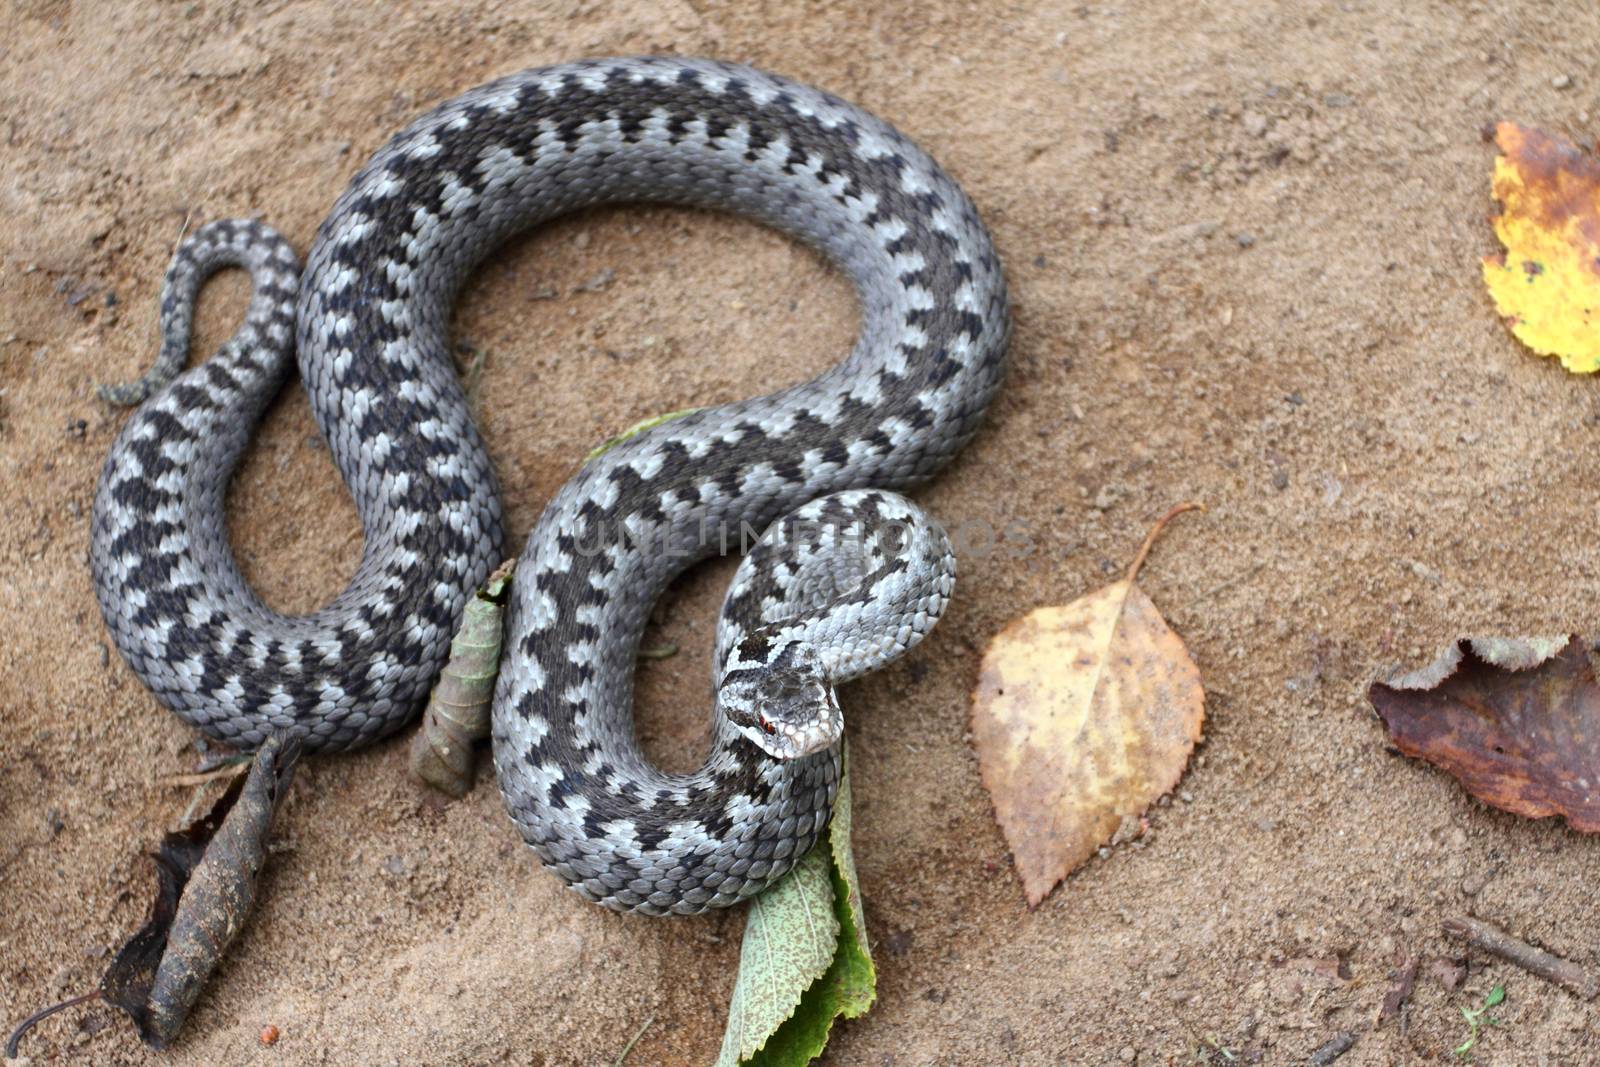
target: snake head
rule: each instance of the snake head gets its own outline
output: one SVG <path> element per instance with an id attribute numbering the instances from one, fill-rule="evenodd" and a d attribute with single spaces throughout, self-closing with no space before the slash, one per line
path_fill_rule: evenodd
<path id="1" fill-rule="evenodd" d="M 752 654 L 753 649 L 741 648 L 730 661 L 718 688 L 718 707 L 743 736 L 775 759 L 791 760 L 820 752 L 838 743 L 843 733 L 843 720 L 834 688 L 822 672 L 814 656 L 801 645 L 792 645 L 768 657 Z"/>

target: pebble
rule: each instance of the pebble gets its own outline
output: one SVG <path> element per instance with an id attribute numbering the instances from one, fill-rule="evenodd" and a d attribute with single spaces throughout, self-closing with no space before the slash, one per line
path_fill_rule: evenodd
<path id="1" fill-rule="evenodd" d="M 607 267 L 591 278 L 575 287 L 574 292 L 597 292 L 602 291 L 610 285 L 616 278 L 616 273 L 613 268 Z"/>
<path id="2" fill-rule="evenodd" d="M 1416 577 L 1431 584 L 1437 585 L 1441 583 L 1442 579 L 1440 574 L 1419 561 L 1413 560 L 1409 565 L 1412 572 Z"/>
<path id="3" fill-rule="evenodd" d="M 1135 1062 L 1137 1057 L 1137 1051 L 1131 1046 L 1123 1046 L 1120 1050 L 1118 1055 L 1121 1062 L 1130 1064 Z"/>
<path id="4" fill-rule="evenodd" d="M 1268 124 L 1266 117 L 1257 112 L 1247 111 L 1241 116 L 1241 122 L 1247 134 L 1257 138 L 1264 136 L 1267 130 Z"/>
<path id="5" fill-rule="evenodd" d="M 1250 231 L 1244 231 L 1234 234 L 1233 238 L 1237 246 L 1242 249 L 1247 249 L 1252 247 L 1256 242 L 1256 237 Z"/>
<path id="6" fill-rule="evenodd" d="M 1561 74 L 1551 78 L 1551 87 L 1557 90 L 1565 90 L 1571 87 L 1573 83 L 1571 77 L 1566 74 Z"/>

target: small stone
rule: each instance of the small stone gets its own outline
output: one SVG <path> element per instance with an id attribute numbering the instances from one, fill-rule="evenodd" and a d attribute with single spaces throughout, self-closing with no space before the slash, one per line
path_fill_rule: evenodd
<path id="1" fill-rule="evenodd" d="M 1247 111 L 1241 117 L 1241 122 L 1247 134 L 1256 138 L 1262 137 L 1267 132 L 1268 124 L 1266 117 L 1257 112 Z"/>
<path id="2" fill-rule="evenodd" d="M 596 292 L 603 291 L 615 280 L 616 274 L 614 269 L 607 267 L 591 278 L 575 287 L 574 292 Z"/>
<path id="3" fill-rule="evenodd" d="M 1192 804 L 1194 800 L 1193 794 L 1187 791 L 1182 791 L 1179 795 L 1180 801 L 1185 804 Z"/>
<path id="4" fill-rule="evenodd" d="M 1287 489 L 1290 482 L 1289 475 L 1284 470 L 1277 470 L 1272 473 L 1270 481 L 1272 486 L 1275 490 L 1282 491 Z"/>
<path id="5" fill-rule="evenodd" d="M 1411 571 L 1417 578 L 1434 585 L 1440 584 L 1442 580 L 1441 575 L 1421 562 L 1413 560 L 1409 565 Z"/>
<path id="6" fill-rule="evenodd" d="M 1092 506 L 1095 510 L 1102 511 L 1110 510 L 1123 496 L 1123 489 L 1114 483 L 1108 483 L 1099 490 L 1092 502 Z"/>
<path id="7" fill-rule="evenodd" d="M 1119 1059 L 1121 1063 L 1131 1064 L 1136 1062 L 1137 1054 L 1136 1050 L 1131 1046 L 1123 1046 L 1118 1053 Z"/>
<path id="8" fill-rule="evenodd" d="M 588 231 L 581 231 L 575 237 L 573 242 L 575 247 L 580 250 L 587 249 L 591 242 L 591 237 Z"/>
<path id="9" fill-rule="evenodd" d="M 1329 108 L 1343 108 L 1351 106 L 1355 100 L 1348 94 L 1340 92 L 1331 92 L 1324 95 L 1322 104 Z"/>
<path id="10" fill-rule="evenodd" d="M 1573 83 L 1570 76 L 1566 74 L 1561 74 L 1551 78 L 1551 87 L 1557 90 L 1565 90 L 1571 87 Z"/>
<path id="11" fill-rule="evenodd" d="M 278 1040 L 280 1036 L 280 1030 L 275 1026 L 270 1024 L 262 1028 L 259 1038 L 260 1044 L 264 1047 L 269 1047 L 275 1044 Z"/>
<path id="12" fill-rule="evenodd" d="M 1247 249 L 1252 247 L 1256 242 L 1256 237 L 1250 231 L 1242 231 L 1233 235 L 1233 238 L 1237 246 L 1242 249 Z"/>

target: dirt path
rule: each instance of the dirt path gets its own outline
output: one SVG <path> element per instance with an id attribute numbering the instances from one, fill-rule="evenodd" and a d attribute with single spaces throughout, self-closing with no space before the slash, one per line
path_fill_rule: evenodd
<path id="1" fill-rule="evenodd" d="M 7 491 L 0 555 L 0 1001 L 11 1013 L 92 986 L 114 945 L 141 922 L 151 874 L 140 857 L 189 800 L 155 779 L 193 764 L 191 737 L 107 651 L 86 568 L 87 514 L 99 465 L 121 417 L 92 399 L 94 382 L 131 375 L 153 358 L 155 295 L 183 226 L 258 211 L 301 247 L 365 155 L 425 106 L 501 72 L 584 55 L 673 50 L 742 59 L 821 84 L 886 116 L 918 139 L 963 181 L 996 233 L 1017 303 L 1013 374 L 984 434 L 920 499 L 947 522 L 1025 523 L 1032 551 L 969 556 L 951 615 L 916 657 L 845 694 L 856 761 L 857 854 L 882 976 L 879 1007 L 836 1034 L 830 1064 L 1299 1063 L 1337 1032 L 1370 1025 L 1398 955 L 1425 959 L 1407 1024 L 1363 1034 L 1339 1066 L 1444 1061 L 1466 1033 L 1458 1009 L 1502 981 L 1510 994 L 1477 1059 L 1492 1065 L 1600 1062 L 1596 1009 L 1504 966 L 1473 969 L 1453 992 L 1434 975 L 1442 918 L 1471 912 L 1592 966 L 1600 949 L 1600 841 L 1482 809 L 1444 777 L 1390 754 L 1361 694 L 1366 678 L 1391 661 L 1422 662 L 1458 631 L 1594 631 L 1600 564 L 1594 541 L 1600 393 L 1519 350 L 1491 311 L 1476 263 L 1492 246 L 1485 123 L 1506 117 L 1590 138 L 1600 111 L 1600 9 L 1589 3 L 1518 5 L 1210 2 L 824 5 L 659 2 L 508 4 L 194 3 L 123 5 L 21 0 L 0 24 L 0 483 Z M 667 922 L 613 916 L 569 896 L 520 845 L 491 784 L 444 806 L 409 784 L 400 741 L 302 768 L 258 915 L 171 1055 L 148 1054 L 107 1008 L 57 1017 L 28 1041 L 36 1063 L 608 1064 L 648 1018 L 629 1064 L 707 1064 L 715 1053 L 737 958 L 741 913 Z M 458 314 L 458 337 L 485 355 L 480 414 L 519 535 L 592 443 L 648 414 L 745 396 L 820 369 L 848 347 L 855 321 L 849 288 L 809 252 L 753 226 L 686 212 L 630 209 L 572 218 L 510 248 L 481 273 Z M 1159 545 L 1140 581 L 1190 644 L 1211 692 L 1206 744 L 1148 838 L 1089 865 L 1027 914 L 963 734 L 977 647 L 1016 613 L 1078 595 L 1123 564 L 1155 514 L 1188 497 L 1209 505 Z M 248 572 L 278 608 L 310 610 L 352 573 L 360 548 L 354 516 L 296 390 L 279 402 L 233 491 L 234 542 Z M 671 766 L 692 765 L 705 742 L 703 674 L 725 566 L 687 581 L 661 629 L 684 653 L 645 669 L 639 715 L 652 752 Z M 244 285 L 230 277 L 208 291 L 200 321 L 207 350 L 229 331 Z M 256 1045 L 267 1023 L 284 1035 L 270 1052 Z"/>

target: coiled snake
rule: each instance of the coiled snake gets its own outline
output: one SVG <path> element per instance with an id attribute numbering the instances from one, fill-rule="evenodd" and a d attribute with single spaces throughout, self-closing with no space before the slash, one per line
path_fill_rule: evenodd
<path id="1" fill-rule="evenodd" d="M 686 913 L 731 903 L 769 885 L 811 847 L 827 820 L 839 773 L 839 716 L 831 687 L 904 651 L 932 627 L 949 592 L 953 565 L 942 531 L 890 490 L 924 481 L 968 442 L 1001 379 L 1010 317 L 993 244 L 968 198 L 932 160 L 889 125 L 827 93 L 738 65 L 677 58 L 591 60 L 519 73 L 465 93 L 416 120 L 369 160 L 318 230 L 302 278 L 289 245 L 259 222 L 214 222 L 180 245 L 162 297 L 162 347 L 154 370 L 136 385 L 106 390 L 109 399 L 144 402 L 112 446 L 96 496 L 90 554 L 98 599 L 116 646 L 163 703 L 209 735 L 249 748 L 284 726 L 321 751 L 357 747 L 401 727 L 428 693 L 466 599 L 501 556 L 502 520 L 496 479 L 451 359 L 447 328 L 455 296 L 474 266 L 510 234 L 587 205 L 645 200 L 726 210 L 770 224 L 817 247 L 852 278 L 862 307 L 862 332 L 847 359 L 810 381 L 756 399 L 698 411 L 629 439 L 581 469 L 550 501 L 519 558 L 493 715 L 494 764 L 511 818 L 546 865 L 584 896 L 619 910 Z M 323 610 L 298 618 L 273 613 L 245 584 L 230 550 L 222 511 L 228 480 L 264 409 L 296 359 L 317 422 L 354 500 L 366 538 L 359 570 Z M 665 775 L 641 756 L 631 724 L 633 663 L 651 605 L 676 573 L 795 510 L 742 563 L 723 611 L 717 651 L 718 710 L 712 754 L 696 774 Z M 230 264 L 250 271 L 254 292 L 244 325 L 213 358 L 183 373 L 193 301 L 207 275 Z"/>

